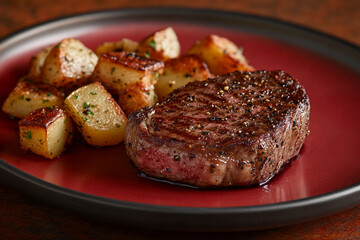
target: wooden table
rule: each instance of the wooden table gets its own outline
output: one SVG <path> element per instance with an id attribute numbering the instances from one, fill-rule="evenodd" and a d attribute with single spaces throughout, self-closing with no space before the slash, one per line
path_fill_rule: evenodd
<path id="1" fill-rule="evenodd" d="M 1 239 L 190 239 L 297 239 L 360 239 L 360 205 L 354 208 L 338 214 L 298 225 L 261 231 L 234 233 L 190 233 L 168 232 L 149 230 L 139 228 L 135 229 L 101 223 L 81 217 L 73 213 L 37 202 L 18 192 L 0 184 L 0 233 Z M 61 16 L 97 10 L 110 9 L 126 7 L 161 6 L 182 6 L 200 8 L 207 8 L 237 11 L 271 17 L 299 24 L 325 32 L 346 40 L 360 46 L 360 0 L 341 1 L 337 0 L 296 0 L 292 1 L 280 0 L 244 0 L 240 1 L 230 0 L 185 0 L 179 1 L 173 0 L 161 1 L 157 0 L 151 1 L 99 0 L 67 0 L 57 1 L 35 0 L 0 0 L 0 38 L 12 32 L 31 25 Z"/>

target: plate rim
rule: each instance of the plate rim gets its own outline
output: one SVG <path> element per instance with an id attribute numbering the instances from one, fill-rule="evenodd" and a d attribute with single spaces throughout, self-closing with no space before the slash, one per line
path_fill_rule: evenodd
<path id="1" fill-rule="evenodd" d="M 148 228 L 189 231 L 233 231 L 263 229 L 284 226 L 304 222 L 336 213 L 355 206 L 360 203 L 360 182 L 337 190 L 314 196 L 290 201 L 262 205 L 231 207 L 220 207 L 208 208 L 169 206 L 140 203 L 113 199 L 81 192 L 50 183 L 19 169 L 0 158 L 0 181 L 11 187 L 49 204 L 67 209 L 89 217 L 100 217 L 103 221 L 116 222 L 126 225 L 137 226 L 141 225 Z M 355 50 L 356 57 L 360 55 L 360 47 L 347 41 L 310 28 L 272 18 L 237 12 L 199 8 L 157 7 L 145 7 L 141 8 L 123 8 L 111 10 L 94 11 L 80 14 L 75 14 L 53 19 L 29 26 L 9 34 L 0 39 L 0 57 L 3 50 L 7 47 L 15 44 L 24 36 L 34 34 L 34 30 L 40 29 L 45 31 L 53 26 L 66 25 L 75 20 L 82 21 L 95 18 L 100 19 L 104 18 L 111 19 L 115 16 L 123 18 L 129 15 L 133 17 L 146 13 L 148 17 L 156 17 L 174 14 L 180 19 L 183 14 L 196 14 L 201 13 L 199 17 L 236 18 L 264 22 L 277 27 L 289 28 L 322 38 L 334 44 L 338 44 L 348 50 Z M 191 224 L 185 222 L 189 217 L 193 218 Z M 89 214 L 89 207 L 97 208 Z M 270 215 L 263 217 L 264 213 Z M 332 206 L 324 206 L 325 203 Z"/>

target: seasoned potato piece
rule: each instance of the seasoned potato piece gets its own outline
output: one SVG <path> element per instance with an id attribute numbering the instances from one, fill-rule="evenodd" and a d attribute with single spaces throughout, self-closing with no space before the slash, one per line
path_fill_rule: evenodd
<path id="1" fill-rule="evenodd" d="M 118 52 L 122 51 L 131 52 L 136 52 L 138 48 L 139 44 L 138 42 L 125 38 L 120 41 L 116 42 L 105 42 L 99 46 L 97 47 L 95 51 L 97 55 L 100 55 L 101 53 Z"/>
<path id="2" fill-rule="evenodd" d="M 118 102 L 121 107 L 127 115 L 144 107 L 154 105 L 157 101 L 157 96 L 155 93 L 154 89 L 154 85 L 150 84 L 144 85 L 143 83 L 139 82 L 134 84 L 127 86 L 125 90 L 123 90 L 119 96 Z"/>
<path id="3" fill-rule="evenodd" d="M 97 62 L 98 58 L 95 53 L 94 53 L 78 40 L 76 39 L 64 39 L 53 47 L 51 51 L 46 58 L 42 70 L 42 82 L 48 83 L 57 87 L 62 87 L 67 89 L 81 86 L 85 84 L 93 72 Z"/>
<path id="4" fill-rule="evenodd" d="M 113 52 L 109 53 L 100 54 L 98 63 L 93 74 L 92 79 L 93 82 L 101 82 L 107 90 L 111 93 L 115 95 L 119 95 L 123 91 L 129 86 L 138 83 L 142 83 L 143 85 L 156 84 L 157 79 L 160 72 L 161 74 L 165 63 L 151 59 L 148 59 L 138 56 L 134 53 L 124 52 Z"/>
<path id="5" fill-rule="evenodd" d="M 239 48 L 232 42 L 226 38 L 220 37 L 216 35 L 210 35 L 190 48 L 187 54 L 195 54 L 199 56 L 208 64 L 210 70 L 213 74 L 218 75 L 236 71 L 250 71 L 255 70 L 247 62 L 247 61 L 243 55 L 241 49 Z"/>
<path id="6" fill-rule="evenodd" d="M 127 124 L 127 119 L 123 111 L 112 97 L 100 83 L 96 82 L 80 88 L 72 92 L 64 101 L 66 109 L 87 143 L 94 146 L 105 146 L 118 144 L 124 140 L 126 122 Z"/>
<path id="7" fill-rule="evenodd" d="M 18 82 L 16 86 L 9 95 L 2 106 L 2 110 L 6 113 L 12 116 L 19 118 L 23 118 L 36 109 L 54 106 L 62 106 L 64 99 L 64 93 L 56 89 L 55 87 L 48 84 L 37 82 L 32 82 L 32 80 L 27 77 L 24 77 Z"/>
<path id="8" fill-rule="evenodd" d="M 163 62 L 138 56 L 134 53 L 124 52 L 112 52 L 110 53 L 100 54 L 98 63 L 95 69 L 92 81 L 101 82 L 110 93 L 119 97 L 118 101 L 122 109 L 128 114 L 133 111 L 144 107 L 153 105 L 156 101 L 156 96 L 153 84 L 155 84 L 160 74 L 163 70 L 164 64 Z"/>
<path id="9" fill-rule="evenodd" d="M 185 55 L 178 58 L 169 60 L 165 62 L 165 66 L 163 74 L 159 76 L 159 79 L 155 86 L 155 91 L 160 101 L 161 100 L 165 100 L 169 93 L 175 89 L 187 84 L 188 82 L 195 81 L 202 81 L 207 79 L 212 76 L 206 64 L 196 55 Z"/>
<path id="10" fill-rule="evenodd" d="M 179 57 L 180 51 L 180 44 L 178 40 L 177 36 L 173 28 L 167 27 L 149 35 L 149 36 L 140 41 L 138 49 L 140 53 L 144 55 L 145 57 L 164 61 L 170 59 Z"/>
<path id="11" fill-rule="evenodd" d="M 60 108 L 55 107 L 49 108 L 37 109 L 19 122 L 21 149 L 28 150 L 34 153 L 46 157 L 44 158 L 52 159 L 62 154 L 66 147 L 66 146 L 70 144 L 73 136 L 73 128 L 71 120 L 66 112 Z"/>
<path id="12" fill-rule="evenodd" d="M 32 79 L 39 81 L 41 80 L 42 68 L 44 64 L 45 60 L 50 52 L 52 50 L 53 46 L 47 46 L 31 58 L 30 64 L 30 68 L 28 76 Z"/>

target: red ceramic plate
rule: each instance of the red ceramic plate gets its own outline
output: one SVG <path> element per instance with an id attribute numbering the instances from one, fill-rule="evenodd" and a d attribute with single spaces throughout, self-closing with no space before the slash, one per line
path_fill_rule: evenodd
<path id="1" fill-rule="evenodd" d="M 20 150 L 17 121 L 11 119 L 3 113 L 0 114 L 0 159 L 1 179 L 12 186 L 44 200 L 96 217 L 127 224 L 169 229 L 188 230 L 238 230 L 273 227 L 300 222 L 333 213 L 360 203 L 360 164 L 358 150 L 360 139 L 359 119 L 360 87 L 360 50 L 356 46 L 307 29 L 274 20 L 228 12 L 171 8 L 163 9 L 131 9 L 93 13 L 60 19 L 26 29 L 3 39 L 0 45 L 0 104 L 4 101 L 18 79 L 27 73 L 31 56 L 44 46 L 54 44 L 64 38 L 76 37 L 91 49 L 106 41 L 116 41 L 123 38 L 139 40 L 154 31 L 170 25 L 175 29 L 184 53 L 194 43 L 210 34 L 216 34 L 228 38 L 243 48 L 245 56 L 256 69 L 273 70 L 283 69 L 300 81 L 309 95 L 311 106 L 310 127 L 311 131 L 299 156 L 295 159 L 277 176 L 263 186 L 240 188 L 202 190 L 156 181 L 139 176 L 126 155 L 124 146 L 92 148 L 80 141 L 75 143 L 70 151 L 51 161 Z"/>

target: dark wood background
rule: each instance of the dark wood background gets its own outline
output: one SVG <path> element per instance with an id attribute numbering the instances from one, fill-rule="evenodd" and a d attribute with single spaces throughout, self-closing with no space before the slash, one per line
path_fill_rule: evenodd
<path id="1" fill-rule="evenodd" d="M 137 228 L 130 228 L 123 226 L 102 223 L 82 217 L 70 212 L 38 202 L 0 183 L 0 239 L 7 239 L 159 239 L 299 239 L 360 239 L 360 205 L 354 208 L 328 217 L 297 225 L 261 231 L 233 233 L 192 233 L 170 232 Z M 360 46 L 360 0 L 354 0 L 249 0 L 169 0 L 165 1 L 155 0 L 151 1 L 139 0 L 66 0 L 58 1 L 36 0 L 0 0 L 0 38 L 10 33 L 33 24 L 63 16 L 92 11 L 128 7 L 161 6 L 179 6 L 228 10 L 265 16 L 279 19 L 309 27 L 327 33 L 356 44 Z"/>

